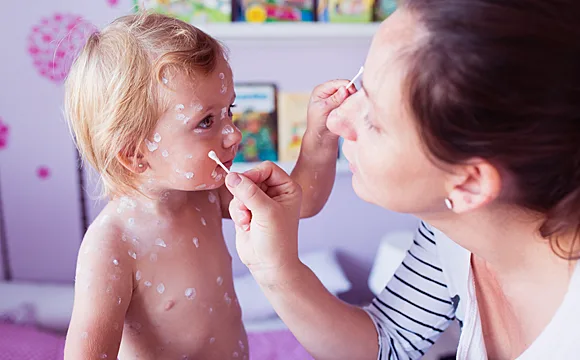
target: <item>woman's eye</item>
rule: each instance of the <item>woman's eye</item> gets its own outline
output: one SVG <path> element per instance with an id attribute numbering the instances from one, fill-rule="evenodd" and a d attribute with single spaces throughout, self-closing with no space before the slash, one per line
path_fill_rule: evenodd
<path id="1" fill-rule="evenodd" d="M 205 118 L 198 124 L 198 126 L 196 127 L 203 129 L 210 129 L 214 122 L 213 116 L 209 116 Z"/>
<path id="2" fill-rule="evenodd" d="M 232 106 L 231 104 L 228 110 L 228 116 L 230 117 L 234 116 L 233 115 L 232 109 L 236 107 L 237 106 L 236 104 L 232 104 Z"/>

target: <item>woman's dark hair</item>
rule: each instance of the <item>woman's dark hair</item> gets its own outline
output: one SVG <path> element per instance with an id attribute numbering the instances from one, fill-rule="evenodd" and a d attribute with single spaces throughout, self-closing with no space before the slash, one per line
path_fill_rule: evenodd
<path id="1" fill-rule="evenodd" d="M 579 259 L 580 253 L 573 251 L 580 235 L 580 0 L 406 0 L 401 5 L 416 16 L 428 35 L 410 54 L 410 67 L 406 85 L 410 106 L 427 149 L 436 159 L 455 165 L 475 157 L 484 158 L 509 175 L 515 192 L 510 201 L 520 206 L 545 215 L 546 219 L 539 229 L 540 234 L 549 240 L 554 252 L 563 258 Z M 573 244 L 558 243 L 558 238 L 573 233 Z"/>

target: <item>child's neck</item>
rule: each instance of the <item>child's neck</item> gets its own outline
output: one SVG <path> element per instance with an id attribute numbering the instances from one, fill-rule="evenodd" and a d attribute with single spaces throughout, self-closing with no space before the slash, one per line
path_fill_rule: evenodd
<path id="1" fill-rule="evenodd" d="M 129 197 L 129 198 L 133 200 L 142 208 L 146 209 L 151 212 L 162 215 L 167 214 L 169 215 L 181 212 L 185 206 L 187 206 L 190 195 L 190 192 L 178 190 L 164 189 L 149 189 L 141 193 L 136 193 Z M 117 199 L 118 202 L 122 199 Z"/>

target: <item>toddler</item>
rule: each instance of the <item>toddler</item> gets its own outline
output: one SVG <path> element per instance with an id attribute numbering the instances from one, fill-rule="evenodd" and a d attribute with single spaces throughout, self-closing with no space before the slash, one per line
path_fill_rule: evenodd
<path id="1" fill-rule="evenodd" d="M 248 359 L 248 343 L 232 281 L 231 260 L 222 236 L 222 218 L 229 218 L 228 206 L 232 196 L 223 185 L 225 172 L 207 157 L 212 149 L 227 167 L 231 166 L 241 140 L 241 133 L 232 123 L 231 110 L 235 100 L 232 74 L 222 44 L 195 27 L 164 15 L 143 13 L 119 18 L 101 31 L 92 35 L 74 63 L 66 81 L 65 112 L 82 158 L 99 172 L 105 194 L 111 200 L 88 229 L 78 254 L 74 307 L 66 342 L 65 360 L 110 359 L 175 359 Z M 309 128 L 304 138 L 302 154 L 292 175 L 305 189 L 301 217 L 316 215 L 327 200 L 334 180 L 334 162 L 328 152 L 337 152 L 337 139 L 327 131 L 324 118 L 351 93 L 337 82 L 315 90 L 309 112 Z"/>

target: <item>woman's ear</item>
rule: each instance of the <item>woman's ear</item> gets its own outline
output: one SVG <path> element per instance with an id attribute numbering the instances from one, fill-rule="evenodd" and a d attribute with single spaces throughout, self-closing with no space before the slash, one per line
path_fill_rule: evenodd
<path id="1" fill-rule="evenodd" d="M 476 159 L 471 161 L 467 164 L 458 165 L 454 167 L 453 172 L 449 177 L 447 188 L 448 198 L 453 205 L 452 210 L 457 213 L 464 213 L 484 206 L 498 197 L 501 191 L 502 183 L 500 174 L 496 167 L 484 160 L 480 159 Z"/>

